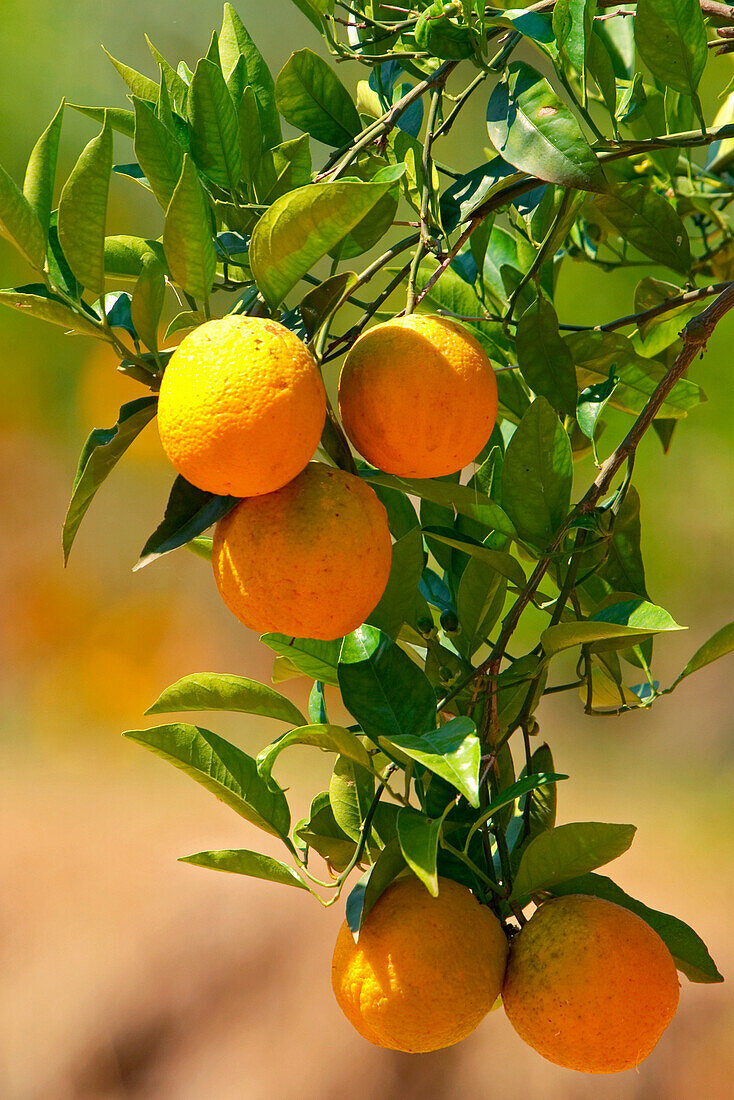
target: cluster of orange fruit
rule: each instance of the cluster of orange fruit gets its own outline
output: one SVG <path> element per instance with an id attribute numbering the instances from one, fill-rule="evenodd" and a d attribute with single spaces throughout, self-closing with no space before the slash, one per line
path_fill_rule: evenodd
<path id="1" fill-rule="evenodd" d="M 415 877 L 398 879 L 380 898 L 365 920 L 357 942 L 345 921 L 339 933 L 333 958 L 332 983 L 337 1002 L 360 1035 L 378 1046 L 409 1052 L 426 1052 L 452 1045 L 468 1036 L 501 998 L 506 1014 L 519 1036 L 546 1059 L 567 1068 L 590 1073 L 616 1073 L 636 1066 L 649 1055 L 675 1014 L 680 991 L 675 963 L 663 940 L 641 917 L 618 905 L 592 896 L 568 895 L 544 901 L 509 946 L 499 921 L 465 886 L 441 877 L 438 898 L 433 898 Z"/>
<path id="2" fill-rule="evenodd" d="M 293 333 L 275 320 L 230 315 L 201 325 L 183 340 L 166 367 L 159 395 L 158 424 L 162 444 L 174 468 L 198 489 L 244 499 L 215 527 L 213 567 L 220 594 L 230 610 L 250 629 L 325 640 L 338 638 L 358 627 L 379 602 L 387 584 L 391 563 L 391 539 L 385 510 L 373 491 L 361 478 L 312 459 L 325 426 L 326 394 L 318 366 L 306 345 Z M 497 386 L 491 363 L 479 343 L 461 325 L 441 317 L 414 315 L 377 325 L 358 339 L 345 360 L 339 383 L 339 407 L 345 431 L 360 454 L 379 469 L 403 477 L 433 478 L 460 470 L 475 458 L 491 435 L 497 412 Z"/>

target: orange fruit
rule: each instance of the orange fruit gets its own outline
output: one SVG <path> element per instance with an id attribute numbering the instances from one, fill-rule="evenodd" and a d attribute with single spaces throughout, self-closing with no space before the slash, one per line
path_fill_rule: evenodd
<path id="1" fill-rule="evenodd" d="M 276 491 L 297 475 L 312 458 L 323 429 L 325 417 L 325 389 L 316 363 L 301 339 L 276 321 L 232 315 L 203 324 L 185 337 L 169 361 L 161 385 L 158 410 L 158 425 L 162 444 L 175 470 L 198 488 L 222 495 L 253 496 Z"/>
<path id="2" fill-rule="evenodd" d="M 589 1073 L 614 1073 L 634 1067 L 649 1055 L 675 1014 L 680 993 L 675 963 L 664 942 L 645 921 L 625 908 L 599 898 L 571 895 L 544 902 L 513 941 L 502 995 L 506 1014 L 520 1037 L 546 1059 L 564 1067 Z"/>
<path id="3" fill-rule="evenodd" d="M 499 995 L 507 959 L 507 942 L 498 919 L 464 886 L 448 879 L 439 877 L 439 895 L 434 898 L 414 876 L 399 879 L 381 896 L 365 920 L 356 944 L 346 921 L 338 934 L 332 964 L 332 987 L 339 1006 L 358 1033 L 375 1045 L 411 1053 L 423 1053 L 450 1046 L 466 1038 L 488 1013 Z"/>
<path id="4" fill-rule="evenodd" d="M 498 401 L 496 379 L 490 361 L 478 341 L 461 325 L 446 318 L 415 314 L 381 323 L 362 335 L 348 353 L 339 380 L 339 406 L 344 428 L 355 447 L 370 463 L 389 473 L 407 477 L 430 478 L 456 472 L 475 459 L 488 440 L 496 420 Z"/>
<path id="5" fill-rule="evenodd" d="M 356 476 L 320 463 L 311 463 L 293 481 L 275 492 L 243 500 L 216 525 L 213 543 L 213 568 L 220 595 L 233 614 L 253 630 L 326 640 L 338 638 L 358 627 L 381 599 L 390 573 L 392 549 L 386 511 L 371 488 Z"/>

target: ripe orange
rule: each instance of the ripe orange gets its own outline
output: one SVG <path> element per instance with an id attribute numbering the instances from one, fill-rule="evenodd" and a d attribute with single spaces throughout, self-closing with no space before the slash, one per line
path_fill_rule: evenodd
<path id="1" fill-rule="evenodd" d="M 490 361 L 478 341 L 461 325 L 446 318 L 415 314 L 376 325 L 357 340 L 345 359 L 339 383 L 339 406 L 345 431 L 359 452 L 372 464 L 389 473 L 407 477 L 429 478 L 452 473 L 472 462 L 488 440 L 496 420 L 498 401 L 496 380 Z"/>
<path id="2" fill-rule="evenodd" d="M 312 463 L 288 485 L 272 493 L 243 500 L 217 524 L 213 542 L 213 568 L 220 595 L 230 610 L 250 629 L 325 640 L 338 638 L 358 627 L 381 599 L 390 573 L 392 550 L 386 512 L 373 490 L 358 477 L 319 463 Z"/>
<path id="3" fill-rule="evenodd" d="M 499 921 L 467 888 L 451 880 L 440 877 L 438 897 L 434 898 L 414 876 L 399 879 L 382 895 L 368 915 L 356 943 L 346 922 L 342 925 L 336 942 L 332 967 L 332 987 L 338 1003 L 348 1020 L 363 1037 L 378 1046 L 413 1053 L 423 1053 L 452 1045 L 467 1037 L 490 1011 L 499 994 L 507 960 L 507 943 Z"/>
<path id="4" fill-rule="evenodd" d="M 675 1014 L 679 996 L 679 984 L 674 961 L 662 939 L 644 920 L 621 906 L 593 897 L 570 895 L 544 902 L 513 941 L 502 996 L 507 1016 L 520 1037 L 545 1058 L 564 1067 L 590 1073 L 614 1073 L 637 1066 L 652 1050 Z"/>
<path id="5" fill-rule="evenodd" d="M 184 338 L 167 365 L 161 385 L 158 410 L 158 425 L 162 444 L 174 468 L 198 488 L 222 495 L 253 496 L 277 490 L 297 475 L 311 459 L 319 441 L 325 420 L 325 391 L 316 363 L 301 340 L 277 321 L 232 315 L 203 324 Z"/>

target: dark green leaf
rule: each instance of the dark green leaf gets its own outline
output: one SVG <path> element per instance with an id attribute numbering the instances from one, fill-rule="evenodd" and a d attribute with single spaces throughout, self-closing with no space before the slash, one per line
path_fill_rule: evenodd
<path id="1" fill-rule="evenodd" d="M 239 122 L 232 99 L 219 66 L 206 59 L 200 59 L 189 89 L 188 110 L 191 127 L 191 154 L 197 166 L 206 177 L 223 189 L 237 191 L 241 173 L 241 156 Z"/>
<path id="2" fill-rule="evenodd" d="M 649 597 L 646 589 L 645 571 L 640 548 L 641 531 L 640 520 L 640 498 L 634 486 L 630 486 L 614 522 L 612 537 L 608 544 L 607 557 L 595 574 L 608 583 L 612 590 L 618 592 L 624 591 L 634 593 L 646 599 Z"/>
<path id="3" fill-rule="evenodd" d="M 648 923 L 664 941 L 674 959 L 676 966 L 691 982 L 716 983 L 724 980 L 712 959 L 704 943 L 692 928 L 674 916 L 652 909 L 628 895 L 607 877 L 594 874 L 586 874 L 549 888 L 555 896 L 575 894 L 599 897 L 630 910 Z"/>
<path id="4" fill-rule="evenodd" d="M 397 816 L 397 837 L 404 860 L 433 897 L 437 897 L 439 892 L 437 867 L 438 845 L 442 822 L 438 819 L 433 820 L 409 807 L 402 807 Z"/>
<path id="5" fill-rule="evenodd" d="M 299 823 L 294 832 L 295 837 L 315 850 L 337 870 L 343 870 L 352 858 L 357 843 L 349 838 L 337 824 L 331 808 L 328 792 L 322 792 L 313 800 L 308 821 Z"/>
<path id="6" fill-rule="evenodd" d="M 503 509 L 478 489 L 439 479 L 416 479 L 400 478 L 393 475 L 369 472 L 364 474 L 369 483 L 374 483 L 389 489 L 396 489 L 411 496 L 415 496 L 484 524 L 486 528 L 494 529 L 509 537 L 514 537 L 516 532 L 511 520 Z"/>
<path id="7" fill-rule="evenodd" d="M 308 890 L 309 888 L 296 870 L 270 856 L 247 850 L 234 850 L 208 851 L 197 853 L 187 857 L 180 857 L 178 861 L 219 871 L 234 873 Z"/>
<path id="8" fill-rule="evenodd" d="M 624 242 L 629 243 L 645 255 L 658 262 L 686 274 L 691 264 L 690 246 L 687 231 L 680 218 L 666 198 L 644 183 L 628 182 L 619 186 L 609 193 L 596 196 L 595 201 L 596 206 L 618 231 Z"/>
<path id="9" fill-rule="evenodd" d="M 612 395 L 618 384 L 614 365 L 612 365 L 608 379 L 604 382 L 593 384 L 587 387 L 579 394 L 576 415 L 578 425 L 582 433 L 594 442 L 597 422 L 604 408 Z"/>
<path id="10" fill-rule="evenodd" d="M 218 496 L 194 487 L 179 475 L 174 482 L 166 508 L 163 520 L 144 546 L 139 560 L 134 567 L 135 572 L 158 558 L 186 544 L 203 532 L 225 515 L 238 503 L 237 498 Z"/>
<path id="11" fill-rule="evenodd" d="M 424 562 L 423 544 L 420 528 L 415 526 L 393 544 L 391 568 L 387 586 L 378 604 L 368 617 L 367 621 L 395 639 L 404 623 L 409 617 L 415 603 Z"/>
<path id="12" fill-rule="evenodd" d="M 297 668 L 306 675 L 332 685 L 338 685 L 337 670 L 341 640 L 327 641 L 294 638 L 276 633 L 265 633 L 260 640 L 279 655 L 285 657 Z"/>
<path id="13" fill-rule="evenodd" d="M 309 49 L 302 49 L 293 53 L 277 77 L 275 84 L 275 95 L 278 108 L 285 119 L 299 130 L 309 133 L 317 140 L 336 147 L 346 144 L 362 130 L 357 110 L 347 90 L 328 64 Z"/>
<path id="14" fill-rule="evenodd" d="M 65 184 L 59 201 L 58 222 L 59 239 L 70 268 L 81 284 L 98 296 L 104 294 L 104 252 L 105 228 L 109 183 L 112 167 L 113 142 L 110 120 L 106 118 L 102 132 L 86 146 Z"/>
<path id="15" fill-rule="evenodd" d="M 287 837 L 290 826 L 290 814 L 284 792 L 275 784 L 266 782 L 257 771 L 255 760 L 217 735 L 203 728 L 183 723 L 177 723 L 136 731 L 127 731 L 124 736 L 147 748 L 183 771 L 252 824 L 279 838 Z"/>
<path id="16" fill-rule="evenodd" d="M 405 868 L 405 861 L 398 840 L 394 839 L 387 844 L 380 854 L 377 860 L 356 883 L 348 897 L 346 905 L 346 918 L 353 935 L 358 936 L 359 931 L 372 908 L 385 891 Z"/>
<path id="17" fill-rule="evenodd" d="M 516 335 L 516 349 L 519 368 L 526 382 L 537 395 L 546 398 L 553 408 L 562 413 L 574 415 L 576 407 L 577 389 L 574 364 L 568 347 L 560 337 L 557 315 L 552 304 L 543 298 L 538 298 L 523 314 L 518 323 Z"/>
<path id="18" fill-rule="evenodd" d="M 408 734 L 386 734 L 382 741 L 387 741 L 387 747 L 394 746 L 407 756 L 421 764 L 434 774 L 443 779 L 461 793 L 474 808 L 479 807 L 479 775 L 481 748 L 474 722 L 467 717 L 461 716 L 452 719 L 440 727 L 418 735 Z"/>
<path id="19" fill-rule="evenodd" d="M 636 45 L 640 55 L 652 73 L 666 85 L 679 91 L 689 94 L 695 93 L 705 66 L 707 55 L 707 37 L 699 0 L 640 0 L 637 6 L 634 24 Z"/>
<path id="20" fill-rule="evenodd" d="M 370 739 L 379 744 L 379 737 L 393 739 L 398 736 L 420 734 L 435 726 L 436 700 L 433 688 L 425 675 L 404 651 L 385 634 L 371 626 L 364 626 L 346 637 L 342 644 L 338 667 L 338 679 L 344 703 Z"/>
<path id="21" fill-rule="evenodd" d="M 593 822 L 578 822 L 555 827 L 539 834 L 525 847 L 513 885 L 512 898 L 522 898 L 588 872 L 617 858 L 631 846 L 636 830 L 636 826 Z"/>
<path id="22" fill-rule="evenodd" d="M 457 532 L 451 532 L 447 529 L 430 527 L 424 529 L 424 534 L 429 544 L 434 541 L 450 546 L 489 566 L 495 571 L 509 580 L 517 587 L 524 588 L 526 581 L 525 574 L 519 562 L 508 553 L 492 549 L 487 545 L 475 542 Z"/>
<path id="23" fill-rule="evenodd" d="M 569 512 L 572 477 L 572 459 L 570 441 L 554 411 L 544 398 L 538 397 L 525 413 L 507 448 L 502 469 L 502 497 L 504 505 L 520 536 L 538 547 L 544 548 Z"/>
<path id="24" fill-rule="evenodd" d="M 213 673 L 199 673 L 182 678 L 166 689 L 145 713 L 152 714 L 193 711 L 223 710 L 267 716 L 290 724 L 305 725 L 305 719 L 300 710 L 288 699 L 272 688 L 247 678 L 232 675 Z"/>
<path id="25" fill-rule="evenodd" d="M 203 191 L 195 169 L 189 157 L 185 154 L 180 177 L 173 194 L 166 215 L 163 236 L 163 243 L 167 261 L 173 278 L 186 292 L 201 300 L 208 300 L 216 269 L 216 254 L 210 231 L 209 213 Z"/>
<path id="26" fill-rule="evenodd" d="M 138 399 L 122 406 L 118 421 L 111 429 L 94 429 L 86 442 L 81 454 L 73 486 L 72 495 L 63 526 L 63 540 L 64 562 L 68 561 L 69 554 L 78 529 L 99 487 L 142 429 L 156 415 L 157 397 L 150 396 Z"/>
<path id="27" fill-rule="evenodd" d="M 490 140 L 502 157 L 516 167 L 543 180 L 585 190 L 602 190 L 606 187 L 603 173 L 574 116 L 555 94 L 547 80 L 538 72 L 522 62 L 512 62 L 508 68 L 507 77 L 497 84 L 490 98 L 487 114 L 487 123 Z"/>
<path id="28" fill-rule="evenodd" d="M 361 741 L 350 731 L 344 727 L 326 723 L 304 724 L 285 734 L 272 744 L 263 749 L 257 756 L 258 769 L 265 778 L 269 778 L 274 764 L 281 751 L 293 744 L 314 746 L 326 752 L 336 753 L 367 770 L 370 770 L 370 758 Z"/>

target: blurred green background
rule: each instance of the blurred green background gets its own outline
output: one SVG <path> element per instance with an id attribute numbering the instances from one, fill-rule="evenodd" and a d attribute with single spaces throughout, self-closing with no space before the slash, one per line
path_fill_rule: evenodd
<path id="1" fill-rule="evenodd" d="M 5 310 L 0 314 L 0 487 L 4 535 L 0 542 L 0 739 L 3 755 L 3 809 L 0 821 L 0 1095 L 6 1100 L 141 1097 L 204 1098 L 401 1097 L 681 1098 L 732 1095 L 734 1002 L 728 986 L 683 986 L 679 1017 L 639 1072 L 607 1079 L 578 1076 L 545 1063 L 519 1041 L 500 1012 L 489 1017 L 469 1040 L 453 1050 L 416 1058 L 374 1050 L 351 1031 L 331 999 L 330 951 L 341 915 L 277 887 L 179 865 L 175 857 L 200 849 L 255 845 L 252 829 L 185 778 L 119 738 L 120 729 L 141 725 L 145 709 L 169 682 L 194 671 L 235 672 L 268 681 L 272 656 L 224 610 L 205 564 L 181 550 L 133 576 L 130 567 L 161 514 L 172 477 L 153 429 L 141 437 L 94 503 L 64 572 L 59 535 L 79 451 L 90 428 L 114 423 L 120 403 L 139 394 L 105 347 Z M 732 888 L 734 766 L 730 685 L 734 667 L 724 661 L 693 677 L 649 714 L 591 720 L 574 697 L 552 697 L 542 713 L 542 734 L 553 746 L 557 767 L 573 777 L 560 791 L 560 819 L 630 821 L 640 826 L 634 849 L 610 872 L 626 890 L 696 926 L 726 976 L 734 971 Z M 734 556 L 731 348 L 734 317 L 718 328 L 705 360 L 693 369 L 710 400 L 681 425 L 665 459 L 654 436 L 641 446 L 635 473 L 642 497 L 643 541 L 651 596 L 691 629 L 658 642 L 657 673 L 667 683 L 706 637 L 731 616 Z M 216 0 L 109 3 L 5 0 L 0 17 L 0 162 L 19 181 L 32 144 L 64 96 L 75 103 L 124 105 L 124 88 L 99 47 L 154 76 L 143 32 L 170 58 L 196 62 L 222 18 Z M 599 323 L 630 311 L 635 274 L 602 275 L 568 263 L 560 281 L 559 312 L 566 323 Z M 294 48 L 320 48 L 320 38 L 289 0 L 241 0 L 237 9 L 276 73 Z M 156 204 L 130 180 L 115 177 L 108 233 L 160 234 Z M 297 749 L 278 763 L 298 818 L 330 766 Z M 484 103 L 476 100 L 464 130 L 455 130 L 444 158 L 468 169 L 482 157 Z M 212 725 L 253 753 L 281 730 L 266 720 L 215 718 Z M 59 178 L 97 127 L 70 110 L 65 117 Z M 28 281 L 21 259 L 0 240 L 0 285 Z M 705 93 L 710 108 L 732 74 L 730 58 L 712 60 Z M 623 430 L 623 418 L 610 421 L 601 451 Z M 116 160 L 131 160 L 127 141 L 116 135 Z M 351 85 L 366 74 L 341 67 L 340 77 Z"/>

